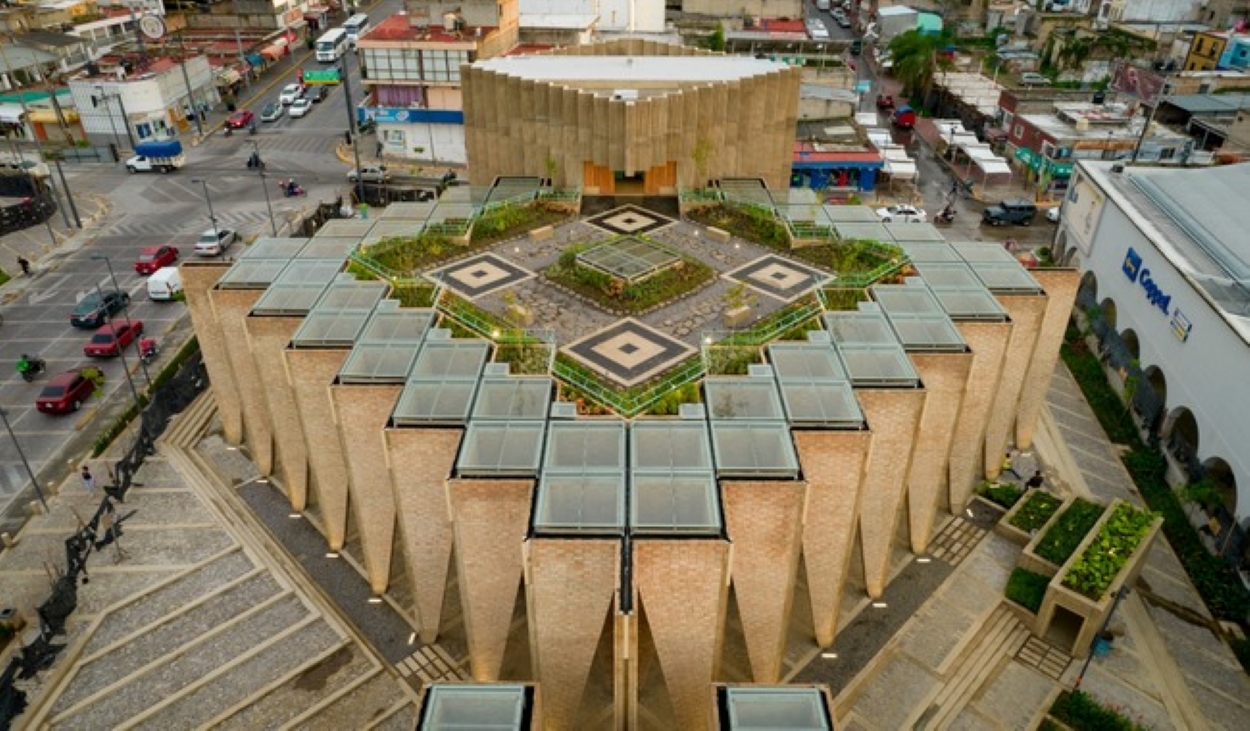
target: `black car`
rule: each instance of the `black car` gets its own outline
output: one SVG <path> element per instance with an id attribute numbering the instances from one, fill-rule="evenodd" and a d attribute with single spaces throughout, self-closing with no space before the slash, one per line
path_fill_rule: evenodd
<path id="1" fill-rule="evenodd" d="M 318 103 L 326 99 L 329 93 L 329 89 L 323 85 L 319 85 L 314 87 L 306 94 L 314 103 Z"/>
<path id="2" fill-rule="evenodd" d="M 1031 224 L 1037 211 L 1036 207 L 1032 202 L 1025 200 L 1009 200 L 986 208 L 983 212 L 982 223 L 990 225 L 999 225 L 1014 224 L 1026 226 Z"/>
<path id="3" fill-rule="evenodd" d="M 116 290 L 102 293 L 94 292 L 87 295 L 76 305 L 70 317 L 70 324 L 75 327 L 95 329 L 103 325 L 108 317 L 120 311 L 128 305 L 130 301 L 129 294 Z"/>

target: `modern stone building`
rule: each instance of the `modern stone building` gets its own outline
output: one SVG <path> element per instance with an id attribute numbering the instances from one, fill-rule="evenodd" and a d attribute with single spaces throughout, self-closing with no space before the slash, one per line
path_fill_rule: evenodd
<path id="1" fill-rule="evenodd" d="M 708 179 L 760 177 L 774 190 L 788 185 L 799 94 L 800 70 L 775 61 L 707 53 L 696 49 L 635 38 L 557 50 L 551 53 L 501 57 L 477 62 L 463 68 L 463 84 L 466 145 L 471 181 L 485 186 L 499 176 L 528 175 L 552 178 L 558 186 L 581 187 L 589 194 L 640 193 L 672 193 L 679 187 L 702 187 Z"/>
<path id="2" fill-rule="evenodd" d="M 880 224 L 866 206 L 829 206 L 821 212 L 842 236 L 892 241 L 912 259 L 906 279 L 872 286 L 858 308 L 818 313 L 821 329 L 801 341 L 771 342 L 745 376 L 708 376 L 701 381 L 701 403 L 686 404 L 678 417 L 581 418 L 551 374 L 513 375 L 490 340 L 449 337 L 450 310 L 401 307 L 383 281 L 358 281 L 342 273 L 355 246 L 441 219 L 440 206 L 463 217 L 463 203 L 391 205 L 377 220 L 332 221 L 313 239 L 260 239 L 235 262 L 195 262 L 182 265 L 188 305 L 208 369 L 225 440 L 244 448 L 297 512 L 323 532 L 331 556 L 343 550 L 359 560 L 374 592 L 391 596 L 420 629 L 421 642 L 436 642 L 457 608 L 475 681 L 534 684 L 542 728 L 646 727 L 641 719 L 687 730 L 714 727 L 715 683 L 783 683 L 784 655 L 797 634 L 813 650 L 829 646 L 852 607 L 883 593 L 897 565 L 929 550 L 936 525 L 963 508 L 979 480 L 997 475 L 1007 445 L 1029 449 L 1078 283 L 1074 270 L 1026 270 L 995 243 L 946 243 L 929 224 Z M 620 373 L 638 373 L 652 359 L 684 358 L 705 340 L 698 332 L 686 341 L 628 318 L 561 349 L 597 354 Z M 507 260 L 535 242 L 510 242 L 501 248 L 443 268 L 446 285 L 471 301 L 470 286 L 503 287 L 526 273 Z M 728 276 L 810 292 L 809 271 L 786 257 L 770 254 Z M 721 662 L 727 643 L 739 648 L 732 672 Z M 628 223 L 654 214 L 638 209 Z"/>

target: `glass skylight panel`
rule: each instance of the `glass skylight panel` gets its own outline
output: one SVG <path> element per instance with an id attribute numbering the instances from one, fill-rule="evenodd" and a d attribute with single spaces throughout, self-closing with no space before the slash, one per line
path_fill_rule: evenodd
<path id="1" fill-rule="evenodd" d="M 960 352 L 966 349 L 966 344 L 949 317 L 944 312 L 940 314 L 907 314 L 891 315 L 890 322 L 897 334 L 898 338 L 905 350 L 934 350 Z"/>
<path id="2" fill-rule="evenodd" d="M 365 246 L 372 246 L 385 239 L 398 238 L 413 238 L 419 235 L 423 226 L 422 222 L 395 219 L 391 220 L 380 220 L 376 222 L 366 235 L 361 238 L 360 243 Z"/>
<path id="3" fill-rule="evenodd" d="M 398 302 L 389 300 L 379 303 L 372 318 L 368 322 L 361 337 L 361 341 L 420 343 L 433 319 L 432 312 L 398 307 Z M 394 302 L 394 306 L 388 306 L 389 302 Z"/>
<path id="4" fill-rule="evenodd" d="M 288 264 L 288 260 L 268 259 L 240 259 L 216 282 L 219 287 L 229 289 L 265 289 L 275 281 Z"/>
<path id="5" fill-rule="evenodd" d="M 239 255 L 238 259 L 273 259 L 288 260 L 295 257 L 310 240 L 306 238 L 291 238 L 259 237 L 244 249 Z"/>
<path id="6" fill-rule="evenodd" d="M 930 263 L 915 261 L 915 268 L 931 289 L 935 291 L 941 288 L 984 289 L 984 285 L 966 263 Z"/>
<path id="7" fill-rule="evenodd" d="M 540 463 L 542 442 L 546 427 L 543 422 L 472 422 L 468 425 L 457 462 L 457 471 L 465 476 L 488 475 L 517 475 L 532 476 L 537 475 Z"/>
<path id="8" fill-rule="evenodd" d="M 325 222 L 312 238 L 349 237 L 359 239 L 369 232 L 376 221 L 352 218 L 354 219 L 331 219 Z"/>
<path id="9" fill-rule="evenodd" d="M 414 380 L 418 379 L 471 380 L 476 381 L 489 354 L 489 344 L 484 341 L 473 341 L 427 341 L 422 349 L 410 376 Z"/>
<path id="10" fill-rule="evenodd" d="M 332 260 L 292 260 L 275 282 L 275 284 L 297 284 L 301 285 L 312 284 L 317 284 L 323 287 L 330 284 L 342 271 L 343 262 Z"/>
<path id="11" fill-rule="evenodd" d="M 772 378 L 728 377 L 705 379 L 704 384 L 706 403 L 711 419 L 716 420 L 779 420 L 784 418 L 775 382 Z"/>
<path id="12" fill-rule="evenodd" d="M 387 285 L 381 282 L 358 281 L 349 275 L 340 275 L 325 291 L 315 305 L 315 310 L 352 310 L 371 311 L 386 294 Z"/>
<path id="13" fill-rule="evenodd" d="M 583 473 L 604 471 L 623 474 L 625 466 L 625 422 L 599 422 L 569 421 L 571 422 L 549 422 L 544 469 L 547 473 L 571 471 Z"/>
<path id="14" fill-rule="evenodd" d="M 988 290 L 983 288 L 973 289 L 952 288 L 948 289 L 934 288 L 934 293 L 950 317 L 955 320 L 974 320 L 1001 321 L 1007 319 L 1007 313 Z"/>
<path id="15" fill-rule="evenodd" d="M 352 347 L 370 315 L 366 311 L 324 311 L 312 310 L 304 320 L 292 338 L 292 342 L 295 347 Z"/>
<path id="16" fill-rule="evenodd" d="M 400 425 L 421 423 L 462 424 L 467 421 L 477 384 L 476 380 L 425 380 L 408 382 L 401 394 L 392 416 L 394 422 Z"/>
<path id="17" fill-rule="evenodd" d="M 433 684 L 427 686 L 424 707 L 419 728 L 423 731 L 519 731 L 530 726 L 526 718 L 527 689 L 520 685 L 475 684 L 469 685 Z"/>
<path id="18" fill-rule="evenodd" d="M 847 240 L 869 239 L 868 240 L 889 242 L 894 241 L 885 226 L 879 222 L 850 222 L 834 224 L 835 229 L 840 238 Z"/>
<path id="19" fill-rule="evenodd" d="M 632 469 L 641 471 L 652 470 L 676 472 L 687 471 L 711 470 L 712 464 L 710 442 L 704 421 L 677 422 L 664 420 L 648 421 L 635 421 L 630 430 L 630 452 Z"/>
<path id="20" fill-rule="evenodd" d="M 920 380 L 909 358 L 898 344 L 890 345 L 862 343 L 847 343 L 839 346 L 839 351 L 850 375 L 853 386 L 871 386 L 912 385 Z"/>
<path id="21" fill-rule="evenodd" d="M 432 201 L 421 201 L 419 202 L 398 202 L 392 203 L 385 207 L 379 215 L 379 220 L 406 220 L 420 223 L 425 221 L 436 204 Z"/>
<path id="22" fill-rule="evenodd" d="M 548 377 L 509 377 L 484 379 L 481 383 L 474 406 L 472 416 L 475 421 L 481 419 L 532 420 L 546 420 L 551 400 L 553 381 Z"/>
<path id="23" fill-rule="evenodd" d="M 711 425 L 715 462 L 718 474 L 722 476 L 793 476 L 797 474 L 798 464 L 788 426 L 783 422 L 741 422 L 712 421 Z"/>
<path id="24" fill-rule="evenodd" d="M 619 534 L 624 531 L 625 517 L 625 493 L 623 473 L 613 474 L 570 475 L 545 473 L 539 484 L 533 523 L 534 529 L 540 533 L 564 533 Z"/>
<path id="25" fill-rule="evenodd" d="M 961 258 L 955 250 L 945 243 L 937 242 L 897 241 L 898 246 L 904 250 L 908 257 L 913 263 L 930 262 L 962 262 Z"/>
<path id="26" fill-rule="evenodd" d="M 782 343 L 772 343 L 768 348 L 768 356 L 778 379 L 783 381 L 790 378 L 813 379 L 847 379 L 846 373 L 831 345 L 815 345 L 799 343 Z"/>
<path id="27" fill-rule="evenodd" d="M 252 314 L 266 316 L 301 316 L 307 314 L 325 289 L 325 283 L 320 282 L 275 284 L 270 286 L 253 307 Z"/>
<path id="28" fill-rule="evenodd" d="M 729 723 L 723 731 L 830 731 L 833 727 L 821 691 L 817 688 L 787 687 L 731 687 L 724 690 L 724 700 Z"/>
<path id="29" fill-rule="evenodd" d="M 860 205 L 822 205 L 822 211 L 828 220 L 836 224 L 847 223 L 879 223 L 880 219 L 871 207 Z"/>
<path id="30" fill-rule="evenodd" d="M 360 240 L 358 237 L 326 237 L 318 236 L 308 240 L 308 244 L 297 253 L 296 258 L 303 259 L 322 259 L 344 261 L 358 245 Z"/>
<path id="31" fill-rule="evenodd" d="M 932 223 L 906 222 L 892 222 L 883 224 L 895 242 L 911 241 L 938 242 L 945 240 L 940 231 Z"/>
<path id="32" fill-rule="evenodd" d="M 873 307 L 852 312 L 851 311 L 830 313 L 824 316 L 825 324 L 835 343 L 897 343 L 897 339 L 883 314 Z"/>
<path id="33" fill-rule="evenodd" d="M 709 470 L 702 474 L 634 474 L 631 480 L 630 499 L 630 525 L 632 533 L 651 534 L 720 534 L 722 525 L 716 481 Z"/>
<path id="34" fill-rule="evenodd" d="M 975 263 L 971 265 L 974 273 L 982 282 L 985 286 L 993 292 L 1010 293 L 1041 293 L 1041 286 L 1026 269 L 1016 261 L 992 263 Z"/>
<path id="35" fill-rule="evenodd" d="M 357 342 L 339 373 L 339 381 L 346 383 L 401 383 L 405 381 L 417 354 L 417 346 L 408 343 Z"/>
<path id="36" fill-rule="evenodd" d="M 809 426 L 827 426 L 847 428 L 857 428 L 863 425 L 864 418 L 849 380 L 818 380 L 788 379 L 780 383 L 782 398 L 789 421 L 793 424 Z"/>

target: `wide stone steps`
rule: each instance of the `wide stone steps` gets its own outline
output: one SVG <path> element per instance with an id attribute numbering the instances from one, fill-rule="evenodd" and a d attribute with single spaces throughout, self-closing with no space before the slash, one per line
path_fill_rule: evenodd
<path id="1" fill-rule="evenodd" d="M 372 725 L 368 727 L 369 731 L 410 731 L 417 726 L 419 709 L 414 702 L 406 701 L 389 714 Z"/>
<path id="2" fill-rule="evenodd" d="M 206 390 L 185 409 L 174 417 L 158 442 L 180 447 L 191 447 L 199 440 L 200 436 L 216 414 L 216 404 L 211 395 L 211 391 Z"/>
<path id="3" fill-rule="evenodd" d="M 375 673 L 340 691 L 280 728 L 285 729 L 298 729 L 302 731 L 314 731 L 325 729 L 363 728 L 386 717 L 402 704 L 412 700 L 404 692 L 400 684 L 389 672 L 381 669 Z"/>
<path id="4" fill-rule="evenodd" d="M 1028 639 L 1030 633 L 1020 620 L 1008 609 L 1000 604 L 983 625 L 985 631 L 961 655 L 952 666 L 945 682 L 915 726 L 916 730 L 935 731 L 947 728 L 968 703 L 974 699 L 982 686 L 999 667 L 1019 650 Z"/>

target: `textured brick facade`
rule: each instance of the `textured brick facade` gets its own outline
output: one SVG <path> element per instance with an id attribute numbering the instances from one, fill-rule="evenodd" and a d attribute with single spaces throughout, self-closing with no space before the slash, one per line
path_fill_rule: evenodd
<path id="1" fill-rule="evenodd" d="M 241 402 L 227 352 L 219 318 L 214 310 L 209 292 L 229 267 L 224 263 L 195 262 L 181 265 L 179 269 L 183 283 L 187 306 L 205 364 L 223 432 L 223 438 L 232 445 L 241 445 L 243 438 Z"/>
<path id="2" fill-rule="evenodd" d="M 866 431 L 795 431 L 793 437 L 808 486 L 806 516 L 802 531 L 802 546 L 816 642 L 823 647 L 831 645 L 837 630 L 837 620 L 857 534 L 864 463 L 872 436 Z"/>
<path id="3" fill-rule="evenodd" d="M 939 507 L 946 505 L 950 448 L 954 430 L 950 428 L 958 417 L 972 363 L 972 353 L 911 353 L 910 358 L 920 374 L 927 396 L 912 456 L 912 463 L 908 478 L 908 520 L 911 551 L 922 555 L 927 551 Z"/>
<path id="4" fill-rule="evenodd" d="M 891 552 L 896 528 L 901 515 L 911 454 L 926 396 L 924 389 L 857 389 L 855 393 L 866 417 L 872 437 L 866 462 L 859 517 L 860 533 L 864 565 L 866 589 L 870 597 L 876 599 L 883 595 L 889 572 Z"/>
<path id="5" fill-rule="evenodd" d="M 1011 323 L 973 322 L 957 322 L 956 325 L 972 352 L 973 360 L 951 447 L 949 474 L 949 503 L 953 512 L 961 511 L 969 500 L 975 487 L 983 476 L 983 447 L 989 414 L 998 385 L 1004 355 L 1011 329 Z"/>
<path id="6" fill-rule="evenodd" d="M 620 543 L 612 540 L 570 540 L 537 538 L 528 542 L 524 555 L 531 656 L 543 698 L 544 728 L 556 731 L 573 729 L 593 659 L 619 583 Z"/>
<path id="7" fill-rule="evenodd" d="M 245 321 L 253 347 L 253 355 L 272 421 L 275 447 L 275 469 L 280 485 L 285 491 L 293 511 L 304 511 L 307 500 L 308 455 L 300 415 L 297 408 L 283 353 L 291 338 L 302 322 L 302 318 L 254 317 Z"/>
<path id="8" fill-rule="evenodd" d="M 331 397 L 338 417 L 337 421 L 346 459 L 350 496 L 354 515 L 358 521 L 367 579 L 374 594 L 382 594 L 388 585 L 393 546 L 396 512 L 384 430 L 403 386 L 399 385 L 331 385 Z"/>
<path id="9" fill-rule="evenodd" d="M 759 683 L 778 683 L 781 678 L 781 669 L 792 606 L 801 542 L 807 486 L 799 482 L 721 482 L 722 503 L 732 549 L 730 570 L 754 680 Z"/>
<path id="10" fill-rule="evenodd" d="M 265 396 L 251 351 L 252 346 L 249 340 L 245 322 L 250 312 L 264 292 L 257 290 L 211 290 L 209 294 L 221 325 L 224 344 L 234 376 L 242 410 L 244 440 L 250 455 L 259 473 L 266 476 L 272 474 L 273 462 L 273 438 L 270 417 Z"/>
<path id="11" fill-rule="evenodd" d="M 315 493 L 330 550 L 339 552 L 345 544 L 348 509 L 348 479 L 346 463 L 336 421 L 337 417 L 330 396 L 331 385 L 350 352 L 346 349 L 291 349 L 284 352 L 306 441 L 311 473 L 310 487 Z"/>
<path id="12" fill-rule="evenodd" d="M 403 428 L 387 430 L 385 434 L 394 489 L 394 500 L 403 551 L 404 568 L 410 577 L 422 643 L 433 643 L 438 635 L 452 548 L 452 530 L 446 486 L 451 474 L 462 433 L 461 429 L 423 429 Z M 519 565 L 519 541 L 515 548 Z"/>
<path id="13" fill-rule="evenodd" d="M 687 731 L 707 729 L 711 711 L 707 690 L 719 666 L 728 594 L 728 572 L 729 544 L 720 540 L 641 540 L 635 543 L 633 563 L 635 582 L 679 727 Z"/>
<path id="14" fill-rule="evenodd" d="M 1011 315 L 1013 326 L 1004 358 L 1003 371 L 987 423 L 985 447 L 985 474 L 993 480 L 1000 473 L 1004 454 L 1009 446 L 1017 411 L 1017 407 L 1025 376 L 1031 362 L 1047 304 L 1045 296 L 1033 295 L 1000 295 L 996 298 Z"/>
<path id="15" fill-rule="evenodd" d="M 469 648 L 469 657 L 473 678 L 480 682 L 498 680 L 512 620 L 517 591 L 523 572 L 522 548 L 528 528 L 534 486 L 531 480 L 451 480 L 447 486 L 453 520 L 460 596 Z"/>
<path id="16" fill-rule="evenodd" d="M 1059 353 L 1081 278 L 1080 271 L 1073 269 L 1041 269 L 1030 272 L 1048 295 L 1046 309 L 1034 351 L 1034 355 L 1029 364 L 1017 407 L 1015 437 L 1018 449 L 1031 449 L 1037 422 L 1059 357 Z"/>

